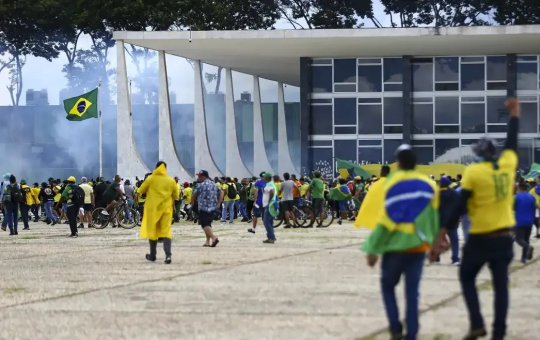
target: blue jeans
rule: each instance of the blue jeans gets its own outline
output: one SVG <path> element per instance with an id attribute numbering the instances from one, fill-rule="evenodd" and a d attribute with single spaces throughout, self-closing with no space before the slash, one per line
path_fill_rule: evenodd
<path id="1" fill-rule="evenodd" d="M 448 235 L 450 240 L 451 248 L 451 261 L 454 262 L 458 262 L 460 261 L 459 252 L 459 242 L 458 229 L 450 229 L 452 230 L 448 230 Z"/>
<path id="2" fill-rule="evenodd" d="M 419 314 L 418 310 L 419 298 L 419 286 L 424 264 L 425 253 L 388 253 L 383 255 L 382 259 L 381 268 L 382 273 L 381 278 L 381 289 L 386 312 L 390 327 L 391 333 L 402 333 L 403 327 L 400 321 L 398 308 L 395 293 L 395 288 L 404 274 L 405 280 L 406 318 L 407 334 L 406 339 L 415 339 L 419 329 Z"/>
<path id="3" fill-rule="evenodd" d="M 18 204 L 10 202 L 6 202 L 5 205 L 5 210 L 6 214 L 5 218 L 11 234 L 16 233 L 18 232 L 17 227 L 18 229 Z"/>
<path id="4" fill-rule="evenodd" d="M 223 203 L 223 207 L 221 221 L 224 222 L 226 221 L 227 217 L 227 212 L 229 212 L 229 219 L 230 223 L 233 223 L 234 219 L 234 212 L 235 200 L 232 200 L 228 201 L 224 201 Z"/>
<path id="5" fill-rule="evenodd" d="M 476 285 L 476 278 L 482 267 L 487 263 L 491 273 L 494 293 L 495 297 L 494 308 L 494 317 L 492 338 L 503 339 L 506 332 L 506 319 L 509 305 L 508 276 L 508 272 L 509 266 L 513 258 L 513 239 L 509 236 L 504 236 L 494 237 L 478 235 L 470 235 L 463 249 L 463 253 L 459 276 L 463 294 L 469 314 L 470 328 L 475 329 L 484 328 L 485 324 L 481 313 L 479 300 Z"/>
<path id="6" fill-rule="evenodd" d="M 276 240 L 275 233 L 274 235 L 273 219 L 272 215 L 271 215 L 269 210 L 269 206 L 268 206 L 264 208 L 263 221 L 267 234 L 267 238 L 271 240 Z"/>
<path id="7" fill-rule="evenodd" d="M 247 213 L 247 203 L 239 200 L 238 203 L 238 209 L 239 213 L 243 218 L 244 219 L 249 219 L 249 217 Z"/>
<path id="8" fill-rule="evenodd" d="M 54 201 L 48 201 L 44 202 L 44 210 L 47 217 L 51 222 L 56 223 L 57 221 L 57 220 L 53 213 L 52 208 L 54 204 Z"/>

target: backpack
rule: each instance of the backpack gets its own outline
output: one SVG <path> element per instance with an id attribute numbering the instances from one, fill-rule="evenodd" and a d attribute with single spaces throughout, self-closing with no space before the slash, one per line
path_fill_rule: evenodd
<path id="1" fill-rule="evenodd" d="M 25 201 L 25 197 L 20 188 L 17 184 L 13 185 L 10 184 L 9 186 L 10 190 L 10 194 L 11 202 L 14 203 L 22 203 Z"/>
<path id="2" fill-rule="evenodd" d="M 235 185 L 231 183 L 232 184 L 228 184 L 227 195 L 228 198 L 233 200 L 236 199 L 237 194 L 237 190 Z"/>
<path id="3" fill-rule="evenodd" d="M 83 189 L 79 186 L 74 185 L 76 186 L 72 186 L 71 198 L 72 204 L 78 207 L 79 207 L 83 206 L 85 197 L 85 193 Z"/>

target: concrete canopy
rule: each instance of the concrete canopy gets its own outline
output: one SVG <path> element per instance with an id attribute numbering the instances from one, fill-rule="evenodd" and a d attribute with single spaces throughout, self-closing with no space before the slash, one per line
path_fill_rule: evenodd
<path id="1" fill-rule="evenodd" d="M 237 71 L 297 86 L 300 84 L 299 57 L 378 57 L 408 55 L 414 56 L 455 55 L 492 55 L 513 53 L 520 54 L 540 54 L 540 25 L 526 25 L 524 26 L 498 26 L 431 28 L 348 29 L 239 31 L 148 31 L 141 32 L 119 31 L 114 33 L 114 39 L 179 56 L 233 69 Z"/>

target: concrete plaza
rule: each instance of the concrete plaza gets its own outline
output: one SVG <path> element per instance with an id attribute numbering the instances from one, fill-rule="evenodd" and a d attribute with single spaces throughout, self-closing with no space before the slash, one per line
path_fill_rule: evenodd
<path id="1" fill-rule="evenodd" d="M 48 226 L 43 223 L 32 223 L 30 231 L 20 231 L 18 237 L 11 237 L 6 233 L 0 233 L 0 339 L 387 339 L 386 320 L 379 292 L 379 270 L 368 268 L 359 247 L 368 232 L 356 230 L 349 224 L 322 229 L 277 229 L 278 242 L 273 245 L 263 245 L 264 233 L 260 226 L 255 236 L 246 232 L 246 225 L 215 226 L 221 242 L 217 248 L 203 248 L 204 237 L 199 227 L 186 224 L 174 225 L 173 263 L 165 266 L 160 248 L 157 263 L 146 263 L 147 242 L 137 239 L 137 230 L 111 229 L 99 230 L 83 229 L 78 239 L 70 239 L 67 225 Z M 447 254 L 440 265 L 425 267 L 421 293 L 421 339 L 458 339 L 468 328 L 466 312 L 460 293 L 456 267 L 450 266 Z M 509 339 L 536 339 L 540 333 L 537 317 L 540 264 L 535 261 L 525 267 L 515 261 L 512 267 L 511 288 L 511 309 L 509 317 Z M 493 302 L 488 270 L 484 268 L 479 281 L 486 323 L 491 324 Z M 398 287 L 400 299 L 404 288 Z"/>

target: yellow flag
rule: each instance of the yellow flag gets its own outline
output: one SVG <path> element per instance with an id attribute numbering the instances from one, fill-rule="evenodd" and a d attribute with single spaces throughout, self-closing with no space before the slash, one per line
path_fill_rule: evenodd
<path id="1" fill-rule="evenodd" d="M 356 228 L 364 227 L 373 230 L 379 221 L 379 220 L 384 208 L 384 183 L 386 179 L 383 177 L 370 186 L 370 188 L 365 197 L 358 214 L 355 223 Z"/>

